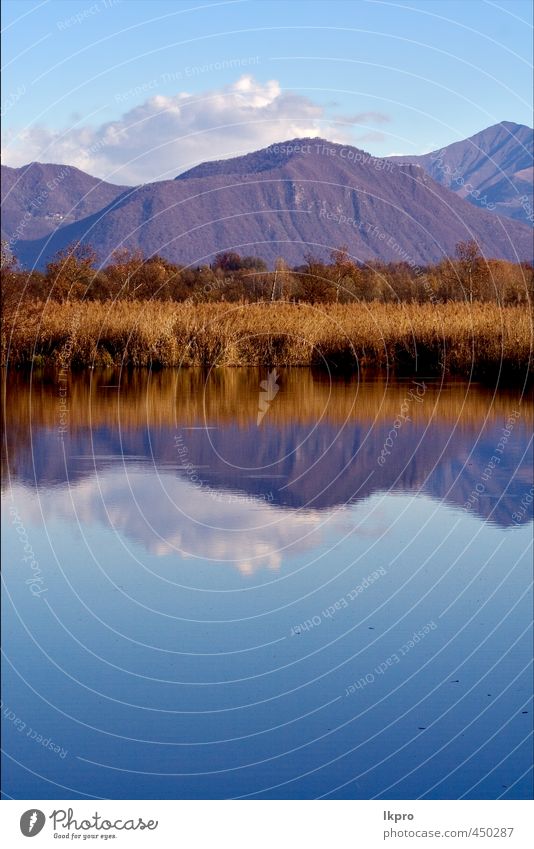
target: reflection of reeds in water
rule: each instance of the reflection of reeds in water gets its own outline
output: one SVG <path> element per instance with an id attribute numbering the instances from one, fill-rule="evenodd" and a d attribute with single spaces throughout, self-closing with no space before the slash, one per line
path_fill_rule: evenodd
<path id="1" fill-rule="evenodd" d="M 30 303 L 4 327 L 3 360 L 15 365 L 63 360 L 66 349 L 72 365 L 174 365 L 291 366 L 334 364 L 345 368 L 359 366 L 425 368 L 469 374 L 473 368 L 481 374 L 503 368 L 524 373 L 531 365 L 532 319 L 527 307 L 499 307 L 491 303 L 399 304 L 372 303 L 343 305 L 273 304 L 204 304 L 145 302 L 87 302 L 55 304 Z"/>
<path id="2" fill-rule="evenodd" d="M 126 428 L 213 424 L 220 422 L 234 422 L 245 427 L 257 421 L 261 381 L 267 377 L 267 369 L 219 369 L 208 371 L 197 369 L 164 370 L 151 373 L 145 370 L 122 371 L 107 369 L 70 375 L 67 391 L 68 428 L 108 426 Z M 493 393 L 480 385 L 451 381 L 443 385 L 438 381 L 426 381 L 422 400 L 410 400 L 409 393 L 414 387 L 413 380 L 387 382 L 382 380 L 330 380 L 326 373 L 303 369 L 281 369 L 278 378 L 279 390 L 262 420 L 282 427 L 295 422 L 318 422 L 323 419 L 340 424 L 346 419 L 366 422 L 392 420 L 399 414 L 402 403 L 408 397 L 410 418 L 417 422 L 436 421 L 458 422 L 459 426 L 480 426 L 485 419 L 505 421 L 514 408 L 527 417 L 532 416 L 532 402 L 518 391 Z M 58 426 L 60 409 L 57 379 L 54 373 L 36 374 L 32 382 L 24 372 L 11 372 L 7 381 L 5 412 L 7 433 L 13 435 L 20 430 L 28 432 L 29 426 L 54 428 Z"/>

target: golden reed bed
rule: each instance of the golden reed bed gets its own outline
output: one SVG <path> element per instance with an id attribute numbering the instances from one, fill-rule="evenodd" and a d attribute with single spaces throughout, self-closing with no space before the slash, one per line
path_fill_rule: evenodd
<path id="1" fill-rule="evenodd" d="M 533 325 L 530 309 L 520 306 L 500 307 L 492 303 L 386 304 L 375 302 L 344 305 L 315 305 L 280 302 L 271 303 L 205 304 L 134 301 L 106 302 L 28 303 L 4 324 L 2 339 L 3 365 L 54 364 L 62 368 L 106 365 L 167 367 L 186 366 L 322 366 L 353 369 L 359 367 L 426 369 L 464 375 L 503 371 L 525 375 L 532 367 Z"/>

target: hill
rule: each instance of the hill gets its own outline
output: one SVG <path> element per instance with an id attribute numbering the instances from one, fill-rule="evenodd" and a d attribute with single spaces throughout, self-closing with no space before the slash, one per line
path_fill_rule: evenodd
<path id="1" fill-rule="evenodd" d="M 14 245 L 15 254 L 17 242 L 36 240 L 49 235 L 60 228 L 81 220 L 106 207 L 119 195 L 126 190 L 126 186 L 117 186 L 95 178 L 76 168 L 64 165 L 46 164 L 34 162 L 20 168 L 1 166 L 2 190 L 2 238 Z"/>
<path id="2" fill-rule="evenodd" d="M 405 261 L 414 265 L 429 263 L 453 255 L 457 242 L 474 238 L 485 256 L 518 261 L 532 258 L 531 229 L 526 225 L 478 208 L 430 177 L 421 165 L 380 159 L 356 148 L 331 143 L 320 139 L 294 139 L 241 157 L 203 164 L 173 179 L 128 189 L 109 185 L 71 169 L 47 200 L 48 215 L 71 205 L 69 213 L 76 218 L 41 236 L 17 239 L 15 252 L 26 265 L 43 264 L 53 253 L 74 241 L 89 242 L 96 248 L 103 264 L 117 247 L 140 248 L 147 257 L 157 253 L 178 264 L 197 266 L 209 262 L 217 252 L 230 249 L 262 257 L 272 266 L 279 255 L 292 265 L 300 264 L 308 252 L 325 258 L 332 249 L 344 244 L 357 260 Z M 31 191 L 37 192 L 48 169 L 59 166 L 42 166 L 42 177 L 34 166 L 28 167 L 35 179 Z M 86 183 L 89 191 L 79 197 Z"/>

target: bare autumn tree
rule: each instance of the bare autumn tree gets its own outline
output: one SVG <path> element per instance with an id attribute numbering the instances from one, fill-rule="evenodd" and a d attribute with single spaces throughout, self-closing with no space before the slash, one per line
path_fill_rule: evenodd
<path id="1" fill-rule="evenodd" d="M 353 282 L 355 275 L 356 267 L 348 252 L 348 247 L 344 245 L 331 252 L 330 256 L 332 272 L 332 276 L 335 288 L 335 303 L 339 302 L 341 288 L 348 288 L 344 285 L 344 281 L 348 281 Z"/>
<path id="2" fill-rule="evenodd" d="M 271 280 L 270 293 L 270 300 L 289 300 L 295 294 L 294 289 L 294 281 L 292 273 L 284 259 L 282 257 L 278 257 L 275 264 L 275 270 Z"/>
<path id="3" fill-rule="evenodd" d="M 213 270 L 217 271 L 218 270 L 225 272 L 231 272 L 240 270 L 242 267 L 242 258 L 236 251 L 225 251 L 218 254 L 217 255 L 212 265 Z"/>
<path id="4" fill-rule="evenodd" d="M 46 275 L 50 296 L 61 301 L 72 299 L 83 298 L 95 277 L 95 266 L 97 262 L 97 255 L 94 249 L 89 245 L 74 243 L 59 252 L 46 267 Z"/>
<path id="5" fill-rule="evenodd" d="M 20 300 L 21 292 L 19 277 L 20 277 L 18 261 L 16 257 L 9 248 L 9 243 L 3 240 L 1 244 L 0 261 L 0 290 L 2 317 L 4 321 L 7 321 Z"/>
<path id="6" fill-rule="evenodd" d="M 133 250 L 124 247 L 113 252 L 111 259 L 111 263 L 105 269 L 106 276 L 110 284 L 111 290 L 114 296 L 129 299 L 134 298 L 138 292 L 138 289 L 141 285 L 140 274 L 144 261 L 144 256 L 140 250 Z"/>
<path id="7" fill-rule="evenodd" d="M 465 291 L 467 291 L 469 300 L 472 303 L 474 299 L 481 294 L 480 289 L 483 259 L 477 243 L 473 240 L 459 242 L 456 246 L 456 254 L 458 261 L 458 269 L 461 283 Z"/>
<path id="8" fill-rule="evenodd" d="M 305 264 L 299 268 L 300 299 L 313 303 L 322 302 L 327 302 L 333 300 L 335 289 L 329 275 L 329 267 L 320 259 L 311 254 L 307 254 L 305 258 Z"/>

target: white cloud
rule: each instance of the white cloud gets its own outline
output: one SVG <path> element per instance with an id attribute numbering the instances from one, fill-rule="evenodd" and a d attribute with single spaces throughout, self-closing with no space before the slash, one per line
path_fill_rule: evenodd
<path id="1" fill-rule="evenodd" d="M 326 108 L 301 95 L 283 90 L 276 79 L 261 83 L 247 73 L 225 88 L 194 94 L 181 92 L 171 97 L 156 94 L 128 111 L 117 120 L 94 127 L 80 124 L 61 131 L 38 125 L 5 136 L 3 162 L 16 168 L 31 161 L 51 162 L 75 166 L 95 176 L 117 183 L 132 184 L 173 178 L 182 171 L 201 162 L 243 154 L 276 142 L 297 137 L 322 136 L 332 141 L 350 142 L 350 125 L 383 123 L 388 118 L 380 113 L 363 113 L 335 119 L 327 115 Z M 360 136 L 356 141 L 363 141 L 370 136 Z M 120 99 L 128 100 L 128 91 Z"/>
<path id="2" fill-rule="evenodd" d="M 346 116 L 343 120 L 344 122 L 358 125 L 363 124 L 381 124 L 390 121 L 390 117 L 383 113 L 372 111 Z"/>

